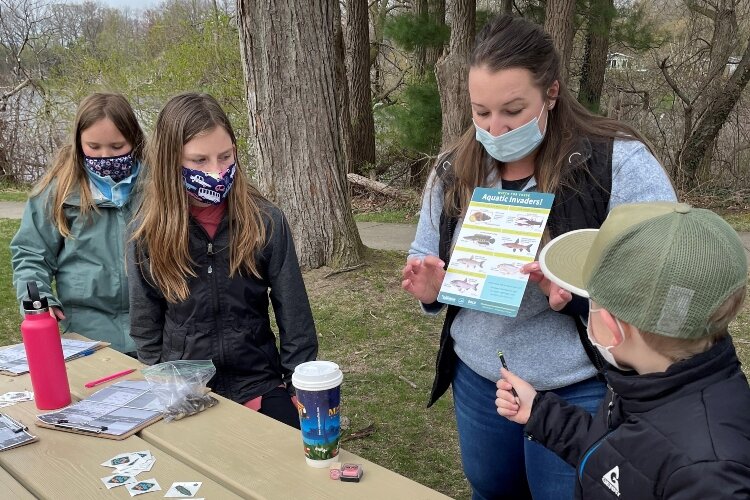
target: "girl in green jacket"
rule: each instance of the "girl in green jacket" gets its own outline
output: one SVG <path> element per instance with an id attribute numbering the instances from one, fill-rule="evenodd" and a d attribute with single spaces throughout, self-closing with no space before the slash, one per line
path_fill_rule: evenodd
<path id="1" fill-rule="evenodd" d="M 61 321 L 61 330 L 81 334 L 91 339 L 109 342 L 113 348 L 126 353 L 134 353 L 135 346 L 129 334 L 129 303 L 127 279 L 124 264 L 126 227 L 134 210 L 135 185 L 140 172 L 144 138 L 132 107 L 122 95 L 109 93 L 95 93 L 83 99 L 77 110 L 70 142 L 60 150 L 52 165 L 33 190 L 27 203 L 19 230 L 11 242 L 13 278 L 19 302 L 24 298 L 27 282 L 34 280 L 51 305 L 50 311 Z"/>

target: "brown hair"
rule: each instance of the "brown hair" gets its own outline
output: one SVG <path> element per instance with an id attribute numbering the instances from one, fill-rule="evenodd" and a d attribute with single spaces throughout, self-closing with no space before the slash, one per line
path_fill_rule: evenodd
<path id="1" fill-rule="evenodd" d="M 194 138 L 220 127 L 228 133 L 232 142 L 236 147 L 236 138 L 229 119 L 217 101 L 208 94 L 184 93 L 169 100 L 159 114 L 146 151 L 146 163 L 149 167 L 146 179 L 144 199 L 136 217 L 136 225 L 132 239 L 143 245 L 149 256 L 149 272 L 156 286 L 169 302 L 184 301 L 190 295 L 186 277 L 196 277 L 188 245 L 189 212 L 188 197 L 182 178 L 182 157 L 184 145 Z M 250 184 L 238 162 L 232 188 L 227 196 L 230 237 L 230 276 L 245 271 L 258 277 L 256 254 L 263 247 L 266 235 L 260 204 L 264 197 Z"/>
<path id="2" fill-rule="evenodd" d="M 709 319 L 706 328 L 706 335 L 699 338 L 686 339 L 669 337 L 648 332 L 640 332 L 645 344 L 654 351 L 666 357 L 673 362 L 687 359 L 704 351 L 720 339 L 728 335 L 728 325 L 739 313 L 743 306 L 747 286 L 743 286 L 728 297 L 716 310 Z"/>
<path id="3" fill-rule="evenodd" d="M 522 68 L 530 71 L 537 87 L 545 93 L 555 81 L 559 82 L 559 95 L 554 99 L 547 97 L 548 102 L 557 101 L 553 109 L 548 109 L 548 120 L 545 136 L 536 154 L 534 174 L 539 191 L 554 193 L 567 184 L 571 169 L 566 159 L 575 149 L 581 137 L 592 138 L 629 138 L 646 143 L 645 139 L 633 128 L 621 122 L 593 114 L 581 105 L 569 92 L 560 74 L 560 59 L 550 36 L 539 26 L 525 19 L 509 15 L 501 15 L 490 21 L 476 37 L 476 44 L 470 58 L 470 67 L 486 69 L 493 72 L 514 68 Z M 481 144 L 475 138 L 475 128 L 473 124 L 457 141 L 450 151 L 454 152 L 453 171 L 456 181 L 446 187 L 444 205 L 447 214 L 458 217 L 467 206 L 474 188 L 483 186 L 492 170 L 501 168 L 502 164 L 488 155 Z"/>
<path id="4" fill-rule="evenodd" d="M 89 187 L 88 179 L 83 162 L 83 153 L 81 139 L 82 132 L 104 118 L 109 118 L 133 148 L 131 152 L 134 160 L 140 162 L 143 156 L 144 136 L 133 110 L 124 96 L 113 93 L 93 93 L 82 100 L 78 107 L 74 123 L 70 142 L 59 151 L 51 166 L 32 191 L 31 196 L 38 196 L 54 181 L 56 186 L 47 199 L 47 205 L 54 224 L 63 237 L 70 237 L 71 233 L 64 211 L 64 202 L 76 191 L 80 197 L 80 212 L 85 219 L 92 209 L 96 210 Z"/>

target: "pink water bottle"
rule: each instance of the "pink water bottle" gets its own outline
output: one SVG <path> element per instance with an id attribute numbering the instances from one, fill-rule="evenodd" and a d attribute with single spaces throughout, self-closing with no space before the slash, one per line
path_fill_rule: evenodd
<path id="1" fill-rule="evenodd" d="M 23 301 L 25 317 L 21 324 L 21 330 L 29 367 L 36 405 L 39 410 L 52 410 L 64 407 L 71 403 L 71 397 L 57 320 L 50 315 L 47 298 L 40 298 L 36 282 L 27 282 L 28 300 Z"/>

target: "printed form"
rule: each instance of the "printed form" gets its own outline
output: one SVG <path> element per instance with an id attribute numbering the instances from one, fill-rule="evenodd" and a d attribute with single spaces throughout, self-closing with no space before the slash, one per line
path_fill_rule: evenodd
<path id="1" fill-rule="evenodd" d="M 554 198 L 554 194 L 519 191 L 508 191 L 486 188 L 476 188 L 461 226 L 444 280 L 438 298 L 438 302 L 508 316 L 515 317 L 519 309 L 528 280 L 528 275 L 520 273 L 520 269 L 525 263 L 534 262 Z"/>

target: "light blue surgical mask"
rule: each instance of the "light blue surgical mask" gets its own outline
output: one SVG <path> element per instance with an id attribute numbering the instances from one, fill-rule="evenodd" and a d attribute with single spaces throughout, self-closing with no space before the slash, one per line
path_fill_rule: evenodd
<path id="1" fill-rule="evenodd" d="M 544 111 L 544 104 L 539 115 L 527 123 L 522 126 L 495 137 L 474 122 L 476 130 L 476 140 L 483 145 L 488 154 L 497 160 L 506 163 L 516 161 L 525 157 L 538 148 L 542 141 L 546 132 L 546 124 L 545 127 L 545 132 L 541 132 L 538 125 L 538 122 Z"/>

